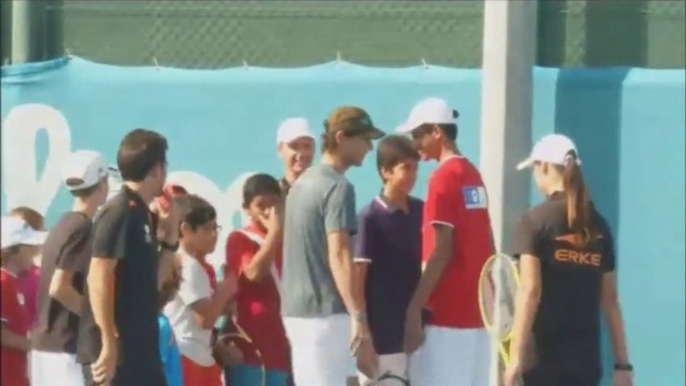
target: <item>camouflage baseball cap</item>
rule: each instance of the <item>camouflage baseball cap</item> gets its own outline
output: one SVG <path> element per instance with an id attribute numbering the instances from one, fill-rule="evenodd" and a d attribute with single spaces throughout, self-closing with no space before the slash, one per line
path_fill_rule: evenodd
<path id="1" fill-rule="evenodd" d="M 347 135 L 371 134 L 372 139 L 378 139 L 386 135 L 383 131 L 375 127 L 368 113 L 364 110 L 358 107 L 350 106 L 345 106 L 334 109 L 325 122 L 326 133 L 333 133 L 339 131 L 344 131 Z"/>

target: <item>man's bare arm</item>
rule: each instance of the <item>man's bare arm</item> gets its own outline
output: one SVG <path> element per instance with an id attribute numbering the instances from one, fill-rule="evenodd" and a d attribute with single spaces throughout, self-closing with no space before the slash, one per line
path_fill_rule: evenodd
<path id="1" fill-rule="evenodd" d="M 159 220 L 157 232 L 157 238 L 160 243 L 164 243 L 170 246 L 177 245 L 179 241 L 180 213 L 181 209 L 176 199 L 173 199 L 167 208 L 163 209 L 157 200 L 151 204 L 151 210 L 159 216 Z M 173 271 L 175 267 L 175 252 L 167 248 L 160 248 L 159 256 L 158 277 L 157 282 L 159 291 L 162 287 L 173 275 Z"/>
<path id="2" fill-rule="evenodd" d="M 158 280 L 157 278 L 158 291 L 162 289 L 162 287 L 166 282 L 172 278 L 175 265 L 175 260 L 176 258 L 175 253 L 167 249 L 161 249 L 160 253 L 160 257 L 158 271 Z"/>
<path id="3" fill-rule="evenodd" d="M 432 224 L 435 228 L 435 247 L 427 263 L 423 272 L 418 286 L 410 303 L 408 310 L 416 312 L 421 312 L 421 310 L 426 304 L 431 294 L 438 283 L 448 263 L 453 256 L 453 228 L 449 226 L 440 224 Z"/>
<path id="4" fill-rule="evenodd" d="M 328 258 L 335 284 L 350 315 L 356 315 L 365 311 L 362 307 L 360 298 L 356 295 L 355 274 L 354 276 L 353 264 L 350 246 L 350 237 L 347 230 L 334 231 L 327 235 L 328 249 Z"/>
<path id="5" fill-rule="evenodd" d="M 366 310 L 366 281 L 368 270 L 369 263 L 365 262 L 361 262 L 357 263 L 354 263 L 355 281 L 356 288 L 355 292 L 361 308 L 361 310 Z"/>
<path id="6" fill-rule="evenodd" d="M 30 351 L 30 339 L 24 336 L 14 333 L 8 329 L 4 324 L 1 328 L 1 333 L 0 340 L 2 347 L 13 348 L 22 351 Z"/>
<path id="7" fill-rule="evenodd" d="M 55 271 L 51 280 L 49 288 L 49 296 L 59 302 L 73 313 L 77 315 L 81 315 L 81 309 L 83 301 L 83 297 L 72 285 L 74 275 L 74 271 L 59 269 L 58 267 Z"/>
<path id="8" fill-rule="evenodd" d="M 100 330 L 103 341 L 109 339 L 110 344 L 116 338 L 117 334 L 114 318 L 114 288 L 115 270 L 117 263 L 116 259 L 97 257 L 93 257 L 91 261 L 87 280 L 89 291 L 89 300 L 92 308 L 95 321 Z"/>

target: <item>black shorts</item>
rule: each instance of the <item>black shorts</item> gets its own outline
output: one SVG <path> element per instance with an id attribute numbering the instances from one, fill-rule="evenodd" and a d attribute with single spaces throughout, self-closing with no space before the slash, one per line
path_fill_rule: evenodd
<path id="1" fill-rule="evenodd" d="M 547 367 L 537 367 L 523 374 L 524 386 L 597 386 L 600 382 L 602 371 L 596 368 L 582 369 L 575 370 Z"/>
<path id="2" fill-rule="evenodd" d="M 136 368 L 125 366 L 119 366 L 113 379 L 110 383 L 110 386 L 167 386 L 166 380 L 161 368 L 157 366 L 152 365 L 150 366 L 136 366 Z M 82 369 L 86 386 L 102 386 L 93 380 L 91 369 L 90 365 L 82 365 Z"/>

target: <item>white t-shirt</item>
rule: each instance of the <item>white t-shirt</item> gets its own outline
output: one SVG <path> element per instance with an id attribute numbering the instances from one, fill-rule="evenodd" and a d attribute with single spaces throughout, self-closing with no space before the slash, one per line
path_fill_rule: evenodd
<path id="1" fill-rule="evenodd" d="M 200 263 L 183 250 L 179 251 L 181 262 L 181 278 L 180 289 L 175 297 L 164 309 L 164 313 L 171 323 L 180 353 L 187 358 L 202 366 L 211 366 L 215 364 L 211 349 L 212 330 L 203 329 L 197 323 L 193 315 L 191 305 L 199 300 L 212 297 L 212 291 L 209 277 Z"/>

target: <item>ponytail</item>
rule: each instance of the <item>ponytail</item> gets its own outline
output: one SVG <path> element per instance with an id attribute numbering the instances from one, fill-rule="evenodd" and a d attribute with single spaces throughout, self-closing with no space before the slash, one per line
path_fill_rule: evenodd
<path id="1" fill-rule="evenodd" d="M 566 164 L 562 172 L 563 178 L 563 184 L 566 196 L 567 216 L 567 223 L 569 228 L 580 236 L 581 240 L 585 243 L 590 241 L 592 221 L 593 223 L 592 214 L 593 210 L 590 195 L 586 187 L 577 159 L 576 151 L 571 150 L 566 157 Z"/>

